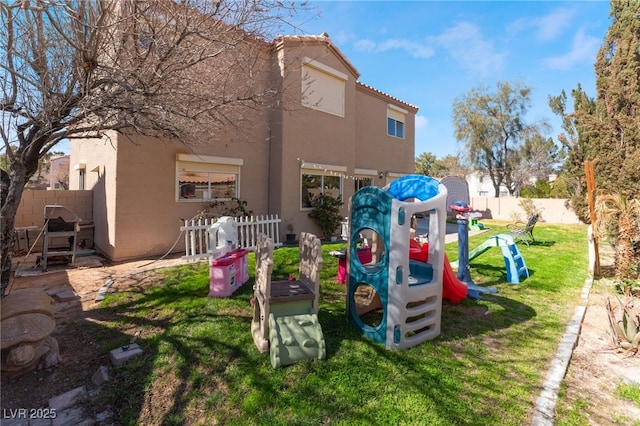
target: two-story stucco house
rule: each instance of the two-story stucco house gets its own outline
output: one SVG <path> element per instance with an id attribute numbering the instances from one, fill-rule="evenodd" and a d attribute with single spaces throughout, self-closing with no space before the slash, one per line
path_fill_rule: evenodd
<path id="1" fill-rule="evenodd" d="M 347 201 L 358 188 L 364 185 L 384 186 L 395 178 L 414 171 L 414 126 L 417 107 L 402 101 L 358 81 L 359 72 L 325 34 L 318 36 L 282 36 L 267 44 L 273 72 L 268 73 L 280 90 L 277 108 L 260 108 L 241 125 L 221 134 L 215 141 L 203 141 L 191 146 L 134 135 L 110 134 L 108 139 L 85 139 L 72 141 L 70 189 L 92 189 L 96 248 L 114 261 L 163 254 L 174 244 L 180 233 L 181 218 L 191 218 L 212 201 L 236 197 L 247 202 L 247 208 L 257 214 L 278 214 L 298 235 L 301 231 L 320 232 L 309 216 L 309 194 L 325 192 L 341 196 L 344 201 L 343 214 L 347 216 Z M 284 225 L 280 232 L 288 232 Z"/>

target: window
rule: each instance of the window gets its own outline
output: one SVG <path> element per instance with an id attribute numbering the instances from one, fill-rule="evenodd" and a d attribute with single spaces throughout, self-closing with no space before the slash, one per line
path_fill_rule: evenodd
<path id="1" fill-rule="evenodd" d="M 85 188 L 86 182 L 85 184 L 86 173 L 85 169 L 79 169 L 79 184 L 78 188 L 79 190 L 83 190 L 87 189 Z"/>
<path id="2" fill-rule="evenodd" d="M 372 186 L 373 184 L 373 179 L 369 177 L 357 177 L 355 180 L 355 191 L 357 191 L 362 188 L 368 186 Z"/>
<path id="3" fill-rule="evenodd" d="M 301 170 L 301 209 L 311 209 L 311 200 L 315 197 L 321 194 L 329 195 L 335 198 L 342 197 L 342 174 L 346 172 L 346 167 L 325 165 L 307 163 L 303 163 Z"/>
<path id="4" fill-rule="evenodd" d="M 388 135 L 403 139 L 404 137 L 404 125 L 406 118 L 407 111 L 394 105 L 389 104 L 387 108 L 387 133 Z"/>
<path id="5" fill-rule="evenodd" d="M 387 128 L 388 135 L 393 136 L 400 138 L 404 138 L 404 123 L 403 123 L 392 118 L 388 118 L 388 124 L 387 122 L 388 130 Z"/>
<path id="6" fill-rule="evenodd" d="M 244 161 L 240 159 L 182 154 L 178 154 L 177 165 L 177 201 L 200 201 L 211 200 L 222 201 L 239 197 L 239 185 L 240 167 Z"/>
<path id="7" fill-rule="evenodd" d="M 332 68 L 309 58 L 304 58 L 302 69 L 302 105 L 314 109 L 335 115 L 340 117 L 344 117 L 345 111 L 345 82 L 349 77 L 345 74 Z"/>
<path id="8" fill-rule="evenodd" d="M 377 170 L 361 169 L 357 168 L 354 170 L 355 180 L 354 192 L 356 192 L 362 188 L 368 186 L 373 186 L 374 184 L 375 178 L 378 174 Z"/>

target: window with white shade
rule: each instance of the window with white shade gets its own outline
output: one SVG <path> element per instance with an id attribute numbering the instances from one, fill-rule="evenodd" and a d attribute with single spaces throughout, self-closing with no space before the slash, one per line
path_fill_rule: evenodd
<path id="1" fill-rule="evenodd" d="M 184 154 L 178 154 L 176 164 L 176 200 L 181 201 L 224 201 L 239 197 L 239 185 L 240 169 L 243 163 L 242 159 Z"/>
<path id="2" fill-rule="evenodd" d="M 334 69 L 319 62 L 308 58 L 304 58 L 302 69 L 302 105 L 317 110 L 341 117 L 345 116 L 345 83 L 348 78 L 346 74 Z"/>

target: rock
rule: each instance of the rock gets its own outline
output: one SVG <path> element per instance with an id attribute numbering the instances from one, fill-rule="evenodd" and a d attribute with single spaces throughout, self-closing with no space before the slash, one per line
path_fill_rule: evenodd
<path id="1" fill-rule="evenodd" d="M 3 319 L 0 325 L 0 349 L 4 350 L 25 342 L 39 342 L 52 333 L 55 328 L 55 320 L 49 316 L 39 313 L 26 313 L 28 314 L 19 315 L 9 318 Z"/>
<path id="2" fill-rule="evenodd" d="M 21 289 L 13 291 L 8 295 L 4 297 L 0 303 L 0 319 L 2 320 L 24 314 L 33 313 L 40 313 L 54 318 L 54 309 L 51 302 L 51 298 L 45 291 L 38 289 Z"/>
<path id="3" fill-rule="evenodd" d="M 108 367 L 103 365 L 99 367 L 93 375 L 92 377 L 92 381 L 95 385 L 99 386 L 108 381 L 109 381 L 108 368 Z"/>
<path id="4" fill-rule="evenodd" d="M 2 353 L 2 371 L 11 373 L 11 375 L 24 373 L 36 367 L 48 368 L 61 362 L 57 340 L 50 336 L 55 328 L 54 312 L 50 297 L 45 291 L 37 289 L 22 289 L 10 293 L 0 301 L 0 349 Z"/>
<path id="5" fill-rule="evenodd" d="M 6 364 L 11 368 L 16 367 L 21 368 L 26 366 L 34 360 L 35 356 L 35 351 L 32 345 L 28 344 L 22 344 L 15 347 L 10 351 L 6 360 Z"/>
<path id="6" fill-rule="evenodd" d="M 38 364 L 37 369 L 46 369 L 57 365 L 63 361 L 59 353 L 59 346 L 57 340 L 51 336 L 49 336 L 42 341 L 41 347 L 48 349 L 44 355 L 40 358 L 40 362 Z"/>

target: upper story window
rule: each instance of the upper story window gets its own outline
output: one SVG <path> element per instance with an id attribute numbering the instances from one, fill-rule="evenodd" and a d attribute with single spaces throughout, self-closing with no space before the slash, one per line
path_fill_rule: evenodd
<path id="1" fill-rule="evenodd" d="M 181 201 L 223 201 L 239 197 L 239 186 L 240 168 L 243 163 L 243 159 L 183 154 L 178 154 L 176 164 L 176 200 Z"/>
<path id="2" fill-rule="evenodd" d="M 346 167 L 329 165 L 324 165 L 313 163 L 303 163 L 301 169 L 301 209 L 308 210 L 312 208 L 311 200 L 320 194 L 329 195 L 335 198 L 342 198 L 343 192 L 342 184 L 343 180 L 342 176 L 346 171 Z"/>
<path id="3" fill-rule="evenodd" d="M 403 139 L 404 137 L 404 128 L 408 111 L 394 105 L 389 104 L 387 108 L 387 133 L 388 135 Z"/>
<path id="4" fill-rule="evenodd" d="M 341 117 L 345 116 L 345 82 L 349 79 L 347 75 L 341 72 L 319 62 L 305 57 L 303 60 L 301 81 L 302 79 L 302 105 L 317 110 Z"/>

